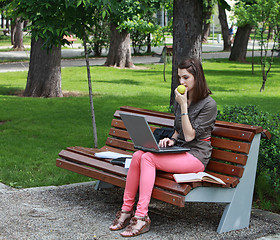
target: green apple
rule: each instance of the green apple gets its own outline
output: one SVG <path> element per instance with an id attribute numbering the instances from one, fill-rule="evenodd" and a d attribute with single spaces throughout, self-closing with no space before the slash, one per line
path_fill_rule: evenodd
<path id="1" fill-rule="evenodd" d="M 180 94 L 184 94 L 186 89 L 187 88 L 183 85 L 179 85 L 177 88 L 177 90 Z"/>

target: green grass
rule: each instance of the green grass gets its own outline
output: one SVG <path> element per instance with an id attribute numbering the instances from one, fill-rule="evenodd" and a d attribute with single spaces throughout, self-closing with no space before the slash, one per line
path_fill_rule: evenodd
<path id="1" fill-rule="evenodd" d="M 0 46 L 11 46 L 11 37 L 9 36 L 7 36 L 0 34 Z M 23 44 L 26 45 L 30 45 L 31 43 L 31 36 L 28 34 L 27 34 L 23 36 Z"/>
<path id="2" fill-rule="evenodd" d="M 82 95 L 78 97 L 50 98 L 25 98 L 13 95 L 16 92 L 21 91 L 25 88 L 27 72 L 21 72 L 1 73 L 0 78 L 0 129 L 0 181 L 6 184 L 17 187 L 27 187 L 65 184 L 90 180 L 89 178 L 55 167 L 55 161 L 61 149 L 71 146 L 93 147 L 93 141 L 89 100 L 87 95 L 88 89 L 86 75 L 86 69 L 82 67 L 62 68 L 62 87 L 64 91 L 78 92 Z M 171 65 L 167 66 L 167 82 L 163 82 L 163 65 L 138 65 L 147 68 L 137 70 L 100 67 L 92 67 L 93 88 L 99 147 L 104 145 L 110 126 L 113 112 L 122 105 L 127 105 L 162 111 L 168 111 L 171 80 Z M 232 63 L 225 60 L 208 60 L 203 63 L 208 82 L 220 110 L 225 104 L 232 105 L 257 105 L 261 110 L 271 112 L 280 112 L 279 102 L 280 98 L 280 66 L 278 58 L 269 77 L 265 91 L 260 94 L 261 80 L 260 69 L 252 76 L 249 64 Z"/>

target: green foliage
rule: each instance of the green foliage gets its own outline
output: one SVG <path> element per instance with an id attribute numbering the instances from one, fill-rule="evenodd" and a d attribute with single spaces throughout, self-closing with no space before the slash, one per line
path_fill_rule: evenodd
<path id="1" fill-rule="evenodd" d="M 264 139 L 261 140 L 257 173 L 257 183 L 256 190 L 261 200 L 265 198 L 270 198 L 274 199 L 275 196 L 280 196 L 280 129 L 280 114 L 278 113 L 273 114 L 266 112 L 261 111 L 259 108 L 253 105 L 243 107 L 239 106 L 224 106 L 223 112 L 219 111 L 217 119 L 227 121 L 247 124 L 251 125 L 260 126 L 269 131 L 272 136 L 270 140 Z M 269 202 L 261 203 L 264 204 L 268 204 L 269 207 Z M 280 200 L 278 197 L 278 201 Z"/>
<path id="2" fill-rule="evenodd" d="M 268 55 L 269 46 L 268 44 L 271 39 L 270 38 L 271 34 L 274 35 L 273 38 L 274 46 L 271 48 L 276 49 L 277 47 L 276 45 L 279 38 L 280 14 L 280 1 L 270 0 L 262 1 L 264 0 L 253 0 L 255 1 L 248 0 L 239 1 L 236 5 L 234 10 L 235 16 L 238 20 L 237 25 L 242 26 L 249 24 L 250 26 L 254 27 L 255 31 L 255 40 L 256 35 L 260 35 L 260 39 L 259 43 L 261 47 L 262 54 L 261 61 L 262 76 L 263 82 L 260 91 L 263 91 L 268 77 L 268 74 L 271 68 L 273 61 L 273 55 Z M 265 34 L 265 30 L 269 32 L 269 35 Z"/>
<path id="3" fill-rule="evenodd" d="M 143 18 L 143 16 L 152 16 L 163 5 L 172 1 L 168 0 L 164 1 L 154 0 L 144 0 L 140 1 L 128 0 L 81 0 L 77 1 L 73 0 L 51 0 L 47 1 L 33 0 L 28 0 L 24 1 L 18 0 L 14 0 L 11 4 L 12 15 L 15 19 L 20 16 L 22 20 L 28 20 L 32 23 L 29 26 L 32 36 L 36 39 L 41 38 L 45 40 L 44 48 L 50 48 L 54 45 L 56 46 L 60 44 L 70 44 L 62 37 L 65 35 L 75 34 L 78 38 L 83 39 L 92 31 L 92 26 L 95 26 L 94 34 L 98 38 L 93 40 L 94 44 L 103 45 L 107 39 L 103 40 L 97 33 L 97 23 L 102 19 L 108 18 L 110 22 L 114 23 L 118 26 L 120 31 L 124 29 L 128 30 L 129 32 L 136 31 L 144 33 L 152 33 L 157 30 L 157 26 L 149 20 Z"/>
<path id="4" fill-rule="evenodd" d="M 13 0 L 0 0 L 0 9 L 2 10 L 6 8 L 6 6 Z"/>
<path id="5" fill-rule="evenodd" d="M 102 0 L 81 0 L 77 1 L 71 0 L 51 0 L 47 1 L 33 0 L 27 0 L 23 1 L 19 0 L 15 0 L 11 2 L 10 9 L 13 9 L 12 14 L 13 18 L 19 17 L 23 20 L 28 20 L 32 23 L 29 26 L 32 36 L 36 39 L 41 38 L 45 40 L 44 48 L 50 48 L 62 44 L 70 44 L 62 37 L 65 35 L 69 35 L 74 32 L 79 38 L 83 39 L 86 31 L 90 31 L 94 21 L 93 15 L 98 7 L 99 11 L 99 14 L 103 14 L 108 9 L 104 7 Z"/>
<path id="6" fill-rule="evenodd" d="M 110 23 L 109 23 L 107 18 L 104 18 L 97 13 L 94 16 L 94 24 L 92 27 L 88 41 L 89 47 L 88 45 L 88 50 L 89 54 L 94 53 L 94 56 L 101 56 L 102 49 L 108 47 L 110 42 Z"/>
<path id="7" fill-rule="evenodd" d="M 138 54 L 144 45 L 150 44 L 154 46 L 158 45 L 163 42 L 164 38 L 164 34 L 163 34 L 166 29 L 161 27 L 157 24 L 157 19 L 154 17 L 157 11 L 159 11 L 163 9 L 168 10 L 172 10 L 172 1 L 170 0 L 161 1 L 155 0 L 146 0 L 138 1 L 128 0 L 124 1 L 118 0 L 116 5 L 112 6 L 109 16 L 108 16 L 112 22 L 116 24 L 119 31 L 126 30 L 131 34 L 132 43 L 134 50 Z M 147 37 L 150 33 L 152 36 L 151 40 Z"/>
<path id="8" fill-rule="evenodd" d="M 268 29 L 268 27 L 274 28 L 275 26 L 279 25 L 280 21 L 280 1 L 270 0 L 262 1 L 264 0 L 256 0 L 252 1 L 245 0 L 241 1 L 240 1 L 235 5 L 234 10 L 234 14 L 237 19 L 237 25 L 239 26 L 243 26 L 248 24 L 252 26 L 257 29 L 261 28 L 263 31 Z"/>
<path id="9" fill-rule="evenodd" d="M 218 4 L 220 4 L 222 8 L 227 9 L 225 10 L 231 11 L 231 7 L 227 2 L 226 0 L 218 0 Z"/>
<path id="10" fill-rule="evenodd" d="M 160 1 L 156 0 L 144 0 L 140 1 L 128 0 L 111 0 L 110 2 L 112 6 L 111 7 L 109 17 L 110 17 L 110 21 L 114 23 L 118 26 L 120 30 L 123 29 L 129 30 L 129 22 L 136 22 L 134 21 L 135 15 L 138 19 L 138 16 L 144 16 L 147 12 L 152 11 L 159 8 L 160 6 Z"/>
<path id="11" fill-rule="evenodd" d="M 134 50 L 134 53 L 140 53 L 141 49 L 148 44 L 155 46 L 162 42 L 163 38 L 163 34 L 159 35 L 159 33 L 162 33 L 162 28 L 158 25 L 156 23 L 157 20 L 154 16 L 153 18 L 152 13 L 147 15 L 142 18 L 141 17 L 140 15 L 134 16 L 132 20 L 125 21 L 123 25 L 131 34 L 132 46 Z M 151 39 L 147 37 L 151 34 L 154 37 Z"/>
<path id="12" fill-rule="evenodd" d="M 280 199 L 279 188 L 276 188 L 276 192 L 274 186 L 271 186 L 271 183 L 275 177 L 271 177 L 270 173 L 267 171 L 263 171 L 258 175 L 256 179 L 255 190 L 257 194 L 258 198 L 256 201 L 257 206 L 263 209 L 278 212 L 280 212 Z M 280 185 L 279 182 L 279 177 L 275 180 L 277 181 L 275 185 Z M 274 172 L 276 173 L 276 169 Z"/>

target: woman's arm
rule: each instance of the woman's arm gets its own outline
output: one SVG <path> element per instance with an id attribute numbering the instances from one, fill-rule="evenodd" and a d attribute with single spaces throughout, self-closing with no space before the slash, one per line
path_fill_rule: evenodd
<path id="1" fill-rule="evenodd" d="M 177 101 L 181 108 L 181 121 L 183 133 L 184 133 L 185 141 L 188 142 L 192 141 L 195 137 L 195 131 L 192 126 L 189 119 L 188 113 L 187 94 L 187 88 L 183 95 L 178 92 L 176 88 L 175 90 L 175 100 Z"/>

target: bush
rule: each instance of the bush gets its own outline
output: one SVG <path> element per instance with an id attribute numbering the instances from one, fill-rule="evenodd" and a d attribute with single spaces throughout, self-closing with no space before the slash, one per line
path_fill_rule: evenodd
<path id="1" fill-rule="evenodd" d="M 270 200 L 274 200 L 276 206 L 271 206 L 267 203 L 266 206 L 270 206 L 268 210 L 272 210 L 280 211 L 280 150 L 280 115 L 261 111 L 255 106 L 250 105 L 245 107 L 239 106 L 226 106 L 223 108 L 223 112 L 219 111 L 216 119 L 226 121 L 240 123 L 258 126 L 262 127 L 270 132 L 272 136 L 270 140 L 263 139 L 261 140 L 258 164 L 257 171 L 256 192 L 261 202 L 260 206 L 264 206 L 266 201 L 266 203 L 271 202 Z M 270 189 L 266 188 L 270 187 Z"/>

